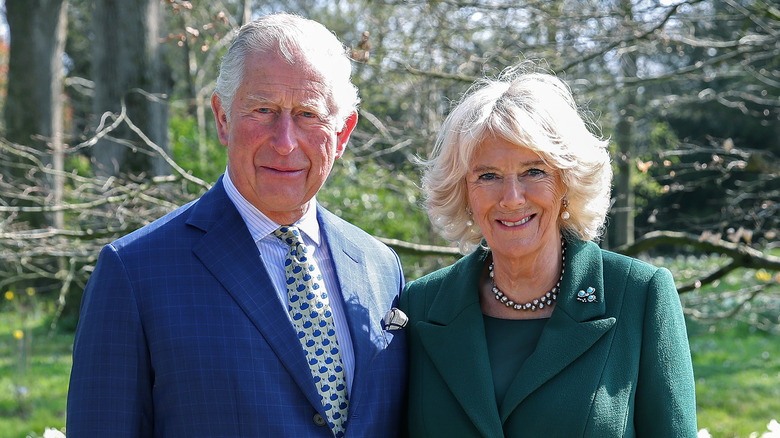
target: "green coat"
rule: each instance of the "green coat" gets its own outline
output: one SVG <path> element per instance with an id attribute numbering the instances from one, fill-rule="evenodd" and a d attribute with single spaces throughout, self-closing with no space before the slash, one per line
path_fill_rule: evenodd
<path id="1" fill-rule="evenodd" d="M 499 410 L 496 404 L 483 322 L 477 291 L 481 271 L 490 252 L 481 248 L 450 266 L 407 284 L 401 298 L 401 308 L 410 318 L 407 328 L 410 357 L 410 375 L 408 423 L 410 437 L 652 437 L 695 437 L 697 433 L 694 376 L 681 304 L 670 272 L 628 257 L 601 250 L 595 243 L 569 242 L 564 279 L 556 306 L 534 350 L 509 388 Z M 577 291 L 595 287 L 596 302 L 584 303 L 576 299 Z"/>

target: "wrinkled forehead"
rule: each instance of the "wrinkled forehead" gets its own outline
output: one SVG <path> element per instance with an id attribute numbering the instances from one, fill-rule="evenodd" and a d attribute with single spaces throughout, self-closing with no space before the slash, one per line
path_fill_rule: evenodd
<path id="1" fill-rule="evenodd" d="M 296 100 L 317 101 L 332 110 L 335 105 L 332 80 L 327 69 L 317 60 L 303 54 L 295 54 L 289 57 L 283 55 L 278 52 L 256 52 L 251 54 L 245 63 L 244 70 L 244 81 L 256 81 L 262 85 L 258 86 L 256 94 L 260 93 L 265 99 L 270 99 L 274 95 L 285 94 L 288 98 L 294 96 Z"/>
<path id="2" fill-rule="evenodd" d="M 284 60 L 290 65 L 298 69 L 304 69 L 319 77 L 322 82 L 329 84 L 343 80 L 349 80 L 351 73 L 351 66 L 344 56 L 330 51 L 324 51 L 312 46 L 302 45 L 293 50 L 284 50 L 281 48 L 270 49 L 269 54 Z M 344 64 L 346 61 L 346 71 Z"/>

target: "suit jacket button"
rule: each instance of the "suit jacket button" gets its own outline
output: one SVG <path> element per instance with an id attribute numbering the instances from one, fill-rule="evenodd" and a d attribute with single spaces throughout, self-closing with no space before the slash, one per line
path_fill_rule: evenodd
<path id="1" fill-rule="evenodd" d="M 321 414 L 317 413 L 313 416 L 313 421 L 315 425 L 320 426 L 324 426 L 328 425 L 326 420 Z"/>

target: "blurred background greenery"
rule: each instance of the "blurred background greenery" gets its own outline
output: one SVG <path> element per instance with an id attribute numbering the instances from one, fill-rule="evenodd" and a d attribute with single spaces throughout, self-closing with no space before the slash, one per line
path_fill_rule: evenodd
<path id="1" fill-rule="evenodd" d="M 64 428 L 70 355 L 81 295 L 101 246 L 198 197 L 225 169 L 226 155 L 216 136 L 209 102 L 220 58 L 238 27 L 251 18 L 285 9 L 325 23 L 349 47 L 362 100 L 359 126 L 318 199 L 329 209 L 389 243 L 399 252 L 409 280 L 452 262 L 457 256 L 430 224 L 421 206 L 419 159 L 427 156 L 448 109 L 477 78 L 528 60 L 566 80 L 596 131 L 610 139 L 616 176 L 612 211 L 602 246 L 670 268 L 676 277 L 686 313 L 696 375 L 700 426 L 716 438 L 761 436 L 770 420 L 780 418 L 780 244 L 780 122 L 780 10 L 775 2 L 764 0 L 559 0 L 547 1 L 297 0 L 275 1 L 230 0 L 195 2 L 179 0 L 6 0 L 0 3 L 4 25 L 0 27 L 0 348 L 0 437 L 40 436 L 47 427 Z"/>

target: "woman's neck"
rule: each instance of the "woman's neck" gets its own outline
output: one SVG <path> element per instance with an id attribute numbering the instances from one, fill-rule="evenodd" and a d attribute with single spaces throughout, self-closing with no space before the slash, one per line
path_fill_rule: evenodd
<path id="1" fill-rule="evenodd" d="M 559 284 L 564 266 L 562 258 L 563 246 L 548 246 L 532 256 L 509 258 L 496 254 L 492 254 L 493 275 L 491 279 L 489 268 L 490 264 L 486 264 L 480 283 L 480 302 L 483 312 L 490 316 L 515 319 L 533 319 L 548 316 L 553 310 L 546 305 L 533 311 L 527 310 L 516 310 L 497 299 L 494 286 L 509 300 L 519 304 L 530 303 L 544 296 Z"/>

